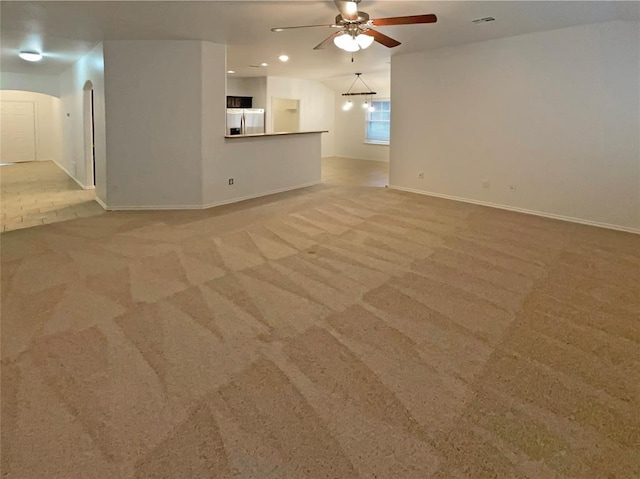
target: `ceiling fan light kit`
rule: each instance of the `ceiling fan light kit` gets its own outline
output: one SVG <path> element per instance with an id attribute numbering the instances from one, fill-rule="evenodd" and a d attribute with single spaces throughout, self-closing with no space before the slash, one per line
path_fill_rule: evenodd
<path id="1" fill-rule="evenodd" d="M 374 42 L 374 37 L 368 35 L 364 33 L 358 33 L 357 35 L 344 31 L 334 37 L 333 41 L 336 46 L 341 49 L 348 52 L 355 52 L 359 50 L 368 48 Z"/>
<path id="2" fill-rule="evenodd" d="M 309 25 L 286 27 L 276 27 L 271 29 L 272 32 L 280 32 L 291 29 L 324 27 L 342 29 L 333 33 L 314 48 L 314 50 L 324 49 L 332 40 L 334 45 L 343 50 L 352 53 L 369 47 L 374 41 L 388 48 L 394 48 L 402 43 L 372 28 L 378 26 L 418 24 L 433 23 L 437 22 L 437 17 L 432 14 L 417 15 L 376 19 L 371 19 L 368 13 L 358 10 L 358 5 L 361 0 L 333 0 L 340 13 L 335 19 L 335 23 L 320 25 Z"/>
<path id="3" fill-rule="evenodd" d="M 346 32 L 342 32 L 333 39 L 334 44 L 339 48 L 345 51 L 350 52 L 355 52 L 361 49 L 356 39 Z"/>
<path id="4" fill-rule="evenodd" d="M 356 36 L 356 40 L 358 44 L 361 49 L 365 49 L 369 47 L 374 41 L 374 37 L 362 33 Z"/>

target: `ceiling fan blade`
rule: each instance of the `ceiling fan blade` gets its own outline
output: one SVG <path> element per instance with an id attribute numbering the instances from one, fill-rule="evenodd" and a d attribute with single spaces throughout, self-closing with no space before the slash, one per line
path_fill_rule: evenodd
<path id="1" fill-rule="evenodd" d="M 334 0 L 335 5 L 337 6 L 343 19 L 349 21 L 354 21 L 358 20 L 358 11 L 357 2 L 353 1 L 343 0 Z"/>
<path id="2" fill-rule="evenodd" d="M 418 15 L 399 17 L 392 17 L 388 18 L 376 19 L 372 20 L 372 24 L 375 26 L 387 26 L 396 25 L 417 24 L 436 23 L 437 19 L 436 15 L 430 14 L 423 15 Z"/>
<path id="3" fill-rule="evenodd" d="M 307 25 L 301 26 L 281 27 L 277 27 L 271 28 L 272 33 L 273 32 L 278 32 L 286 30 L 295 29 L 308 28 L 325 27 L 338 28 L 342 28 L 342 26 L 334 24 L 322 24 L 320 25 Z"/>
<path id="4" fill-rule="evenodd" d="M 401 44 L 400 42 L 392 38 L 377 31 L 372 29 L 369 29 L 362 33 L 365 35 L 372 36 L 375 41 L 389 48 L 395 47 Z"/>
<path id="5" fill-rule="evenodd" d="M 332 34 L 320 43 L 314 47 L 314 50 L 324 49 L 327 45 L 331 43 L 334 38 L 342 32 L 335 32 Z"/>

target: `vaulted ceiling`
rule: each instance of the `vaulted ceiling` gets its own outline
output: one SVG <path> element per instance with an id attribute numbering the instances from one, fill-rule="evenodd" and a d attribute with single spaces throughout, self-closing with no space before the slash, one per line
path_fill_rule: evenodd
<path id="1" fill-rule="evenodd" d="M 362 0 L 358 9 L 367 12 L 373 18 L 433 13 L 439 17 L 436 24 L 379 27 L 381 31 L 403 43 L 390 50 L 376 43 L 366 50 L 351 55 L 331 45 L 324 50 L 313 50 L 314 46 L 333 32 L 330 28 L 299 29 L 275 33 L 270 31 L 271 27 L 332 23 L 338 11 L 332 1 L 278 1 L 256 0 L 251 1 L 143 1 L 1 2 L 1 49 L 0 64 L 2 72 L 49 74 L 59 74 L 97 44 L 105 40 L 203 40 L 228 44 L 228 67 L 243 76 L 273 75 L 324 80 L 351 74 L 356 71 L 371 72 L 388 70 L 392 55 L 576 25 L 615 20 L 640 20 L 640 3 L 615 1 L 496 1 L 386 1 Z M 26 63 L 16 56 L 21 49 L 36 49 L 44 52 L 45 58 L 40 63 Z M 472 24 L 472 20 L 489 16 L 496 17 L 492 23 Z M 286 64 L 277 60 L 280 54 L 286 54 L 291 58 Z M 251 67 L 263 62 L 269 63 L 269 67 Z"/>

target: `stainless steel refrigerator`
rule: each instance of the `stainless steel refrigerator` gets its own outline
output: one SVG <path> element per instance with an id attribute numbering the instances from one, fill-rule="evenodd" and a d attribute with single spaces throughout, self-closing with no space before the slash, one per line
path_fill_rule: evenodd
<path id="1" fill-rule="evenodd" d="M 227 108 L 226 125 L 226 135 L 244 135 L 265 133 L 265 118 L 264 109 L 243 109 Z"/>

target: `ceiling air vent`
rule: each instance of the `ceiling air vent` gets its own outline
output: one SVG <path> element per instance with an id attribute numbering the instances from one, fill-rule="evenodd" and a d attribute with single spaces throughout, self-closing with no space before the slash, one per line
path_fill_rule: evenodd
<path id="1" fill-rule="evenodd" d="M 495 21 L 495 18 L 493 17 L 483 17 L 485 18 L 479 18 L 471 21 L 475 24 L 485 23 L 493 21 Z"/>

